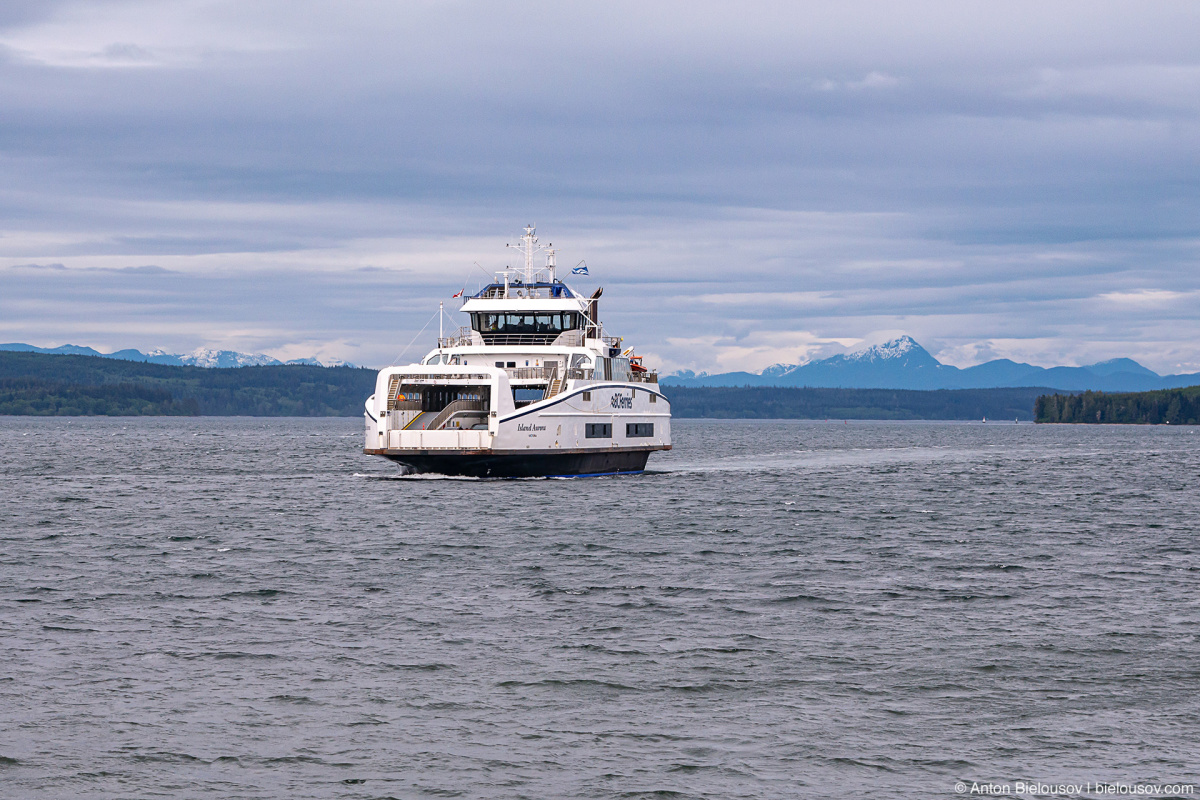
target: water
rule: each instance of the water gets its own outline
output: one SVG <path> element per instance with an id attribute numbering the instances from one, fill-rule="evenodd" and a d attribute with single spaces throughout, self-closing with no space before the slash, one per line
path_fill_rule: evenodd
<path id="1" fill-rule="evenodd" d="M 631 478 L 498 482 L 395 478 L 395 466 L 360 455 L 360 420 L 0 419 L 0 797 L 422 798 L 955 796 L 954 781 L 1194 782 L 1200 760 L 1200 631 L 1199 437 L 1194 429 L 958 424 L 676 421 L 677 450 L 651 458 L 652 474 Z"/>

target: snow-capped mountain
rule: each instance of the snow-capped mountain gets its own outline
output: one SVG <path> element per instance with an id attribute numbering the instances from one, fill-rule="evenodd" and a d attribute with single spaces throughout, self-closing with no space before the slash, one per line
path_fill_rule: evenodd
<path id="1" fill-rule="evenodd" d="M 1130 359 L 1119 358 L 1084 367 L 1042 367 L 1000 359 L 964 369 L 942 364 L 910 336 L 901 337 L 850 353 L 794 365 L 775 364 L 759 373 L 740 372 L 717 374 L 674 373 L 663 377 L 663 385 L 702 386 L 791 386 L 800 387 L 910 389 L 920 390 L 1019 387 L 1041 387 L 1064 390 L 1140 391 L 1200 384 L 1200 374 L 1161 376 Z"/>
<path id="2" fill-rule="evenodd" d="M 184 365 L 212 368 L 226 368 L 250 366 L 271 366 L 283 364 L 278 359 L 262 354 L 247 354 L 226 350 L 213 350 L 201 347 L 185 355 L 178 356 L 180 362 Z"/>
<path id="3" fill-rule="evenodd" d="M 783 378 L 803 366 L 803 364 L 786 364 L 779 363 L 766 367 L 760 374 L 765 377 L 778 378 Z M 706 375 L 709 373 L 700 373 Z"/>
<path id="4" fill-rule="evenodd" d="M 841 356 L 847 363 L 872 363 L 886 361 L 900 361 L 904 363 L 937 363 L 929 353 L 910 336 L 905 335 L 881 344 L 873 345 L 855 352 Z"/>
<path id="5" fill-rule="evenodd" d="M 158 348 L 144 353 L 135 349 L 125 349 L 110 353 L 102 353 L 92 348 L 73 345 L 64 345 L 53 348 L 43 348 L 21 343 L 0 344 L 0 351 L 11 351 L 93 356 L 123 360 L 179 366 L 194 366 L 208 368 L 230 368 L 250 366 L 272 366 L 284 364 L 279 359 L 263 354 L 249 354 L 228 350 L 215 350 L 202 347 L 186 354 L 170 354 Z M 288 360 L 287 364 L 329 367 L 354 367 L 350 362 L 338 359 L 323 362 L 313 358 Z"/>

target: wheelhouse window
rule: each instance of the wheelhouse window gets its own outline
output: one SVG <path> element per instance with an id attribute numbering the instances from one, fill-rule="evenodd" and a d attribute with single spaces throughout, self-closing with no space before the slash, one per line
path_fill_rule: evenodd
<path id="1" fill-rule="evenodd" d="M 585 438 L 612 438 L 612 423 L 586 423 Z"/>
<path id="2" fill-rule="evenodd" d="M 532 313 L 497 313 L 475 312 L 471 314 L 472 328 L 477 332 L 495 334 L 556 334 L 569 330 L 581 328 L 581 315 L 576 312 Z"/>
<path id="3" fill-rule="evenodd" d="M 626 423 L 626 434 L 627 438 L 642 438 L 653 437 L 654 433 L 654 423 Z"/>

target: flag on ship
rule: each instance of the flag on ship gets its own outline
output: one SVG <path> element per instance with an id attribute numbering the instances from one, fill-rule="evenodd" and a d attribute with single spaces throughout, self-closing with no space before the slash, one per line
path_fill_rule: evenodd
<path id="1" fill-rule="evenodd" d="M 587 265 L 586 264 L 576 267 L 572 269 L 572 274 L 583 275 L 587 275 L 589 274 Z"/>

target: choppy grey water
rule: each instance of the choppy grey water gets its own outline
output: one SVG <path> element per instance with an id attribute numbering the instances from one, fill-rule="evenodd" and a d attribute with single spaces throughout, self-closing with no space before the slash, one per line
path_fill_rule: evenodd
<path id="1" fill-rule="evenodd" d="M 676 451 L 651 458 L 652 472 L 641 477 L 501 482 L 397 478 L 395 466 L 361 455 L 359 420 L 0 418 L 0 797 L 418 798 L 955 796 L 955 781 L 1195 782 L 1200 738 L 1199 435 L 1191 428 L 865 423 L 676 421 Z"/>

